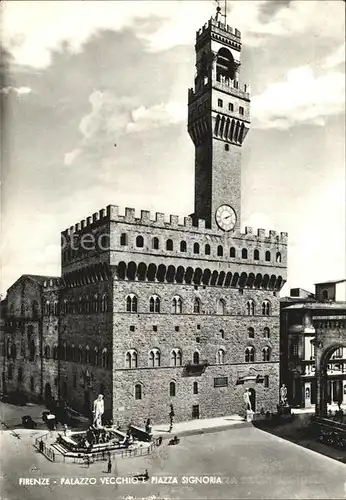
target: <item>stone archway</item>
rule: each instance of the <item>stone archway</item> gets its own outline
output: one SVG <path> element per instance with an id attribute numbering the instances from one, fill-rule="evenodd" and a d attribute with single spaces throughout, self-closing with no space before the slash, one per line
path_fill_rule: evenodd
<path id="1" fill-rule="evenodd" d="M 327 367 L 333 353 L 340 348 L 346 348 L 346 338 L 342 339 L 328 338 L 323 340 L 316 337 L 315 343 L 316 375 L 316 383 L 317 387 L 315 411 L 316 415 L 323 417 L 327 416 L 328 392 L 328 386 Z"/>

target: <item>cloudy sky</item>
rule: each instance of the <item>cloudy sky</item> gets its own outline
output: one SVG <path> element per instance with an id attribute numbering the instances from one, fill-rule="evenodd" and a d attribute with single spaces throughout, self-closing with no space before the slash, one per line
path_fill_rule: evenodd
<path id="1" fill-rule="evenodd" d="M 109 204 L 183 215 L 193 212 L 194 148 L 186 130 L 188 87 L 192 86 L 195 72 L 194 49 L 195 33 L 215 12 L 215 1 L 70 1 L 2 2 L 2 23 L 3 55 L 1 88 L 3 132 L 2 153 L 2 224 L 3 258 L 1 291 L 5 291 L 22 273 L 60 274 L 60 231 Z M 344 143 L 345 71 L 345 3 L 341 1 L 238 0 L 228 2 L 228 23 L 242 32 L 243 47 L 240 79 L 252 88 L 252 126 L 243 147 L 242 224 L 289 232 L 288 285 L 311 289 L 315 281 L 345 277 L 345 147 Z"/>

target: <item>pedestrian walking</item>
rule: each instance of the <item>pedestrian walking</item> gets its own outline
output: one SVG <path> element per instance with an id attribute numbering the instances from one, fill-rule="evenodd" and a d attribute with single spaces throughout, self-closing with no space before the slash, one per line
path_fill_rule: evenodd
<path id="1" fill-rule="evenodd" d="M 173 427 L 173 423 L 174 413 L 173 404 L 170 404 L 170 411 L 169 415 L 170 423 L 169 432 L 171 432 Z"/>
<path id="2" fill-rule="evenodd" d="M 108 473 L 110 474 L 112 469 L 112 465 L 110 457 L 109 456 L 107 467 L 107 473 Z"/>

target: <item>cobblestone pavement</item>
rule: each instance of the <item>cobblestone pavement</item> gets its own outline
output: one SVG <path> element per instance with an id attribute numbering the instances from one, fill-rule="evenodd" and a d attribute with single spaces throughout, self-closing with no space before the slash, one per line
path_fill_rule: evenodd
<path id="1" fill-rule="evenodd" d="M 143 458 L 120 459 L 113 461 L 111 475 L 106 472 L 107 462 L 97 462 L 89 466 L 65 463 L 59 464 L 50 462 L 33 448 L 33 441 L 42 431 L 17 430 L 20 440 L 9 431 L 2 431 L 0 435 L 1 457 L 1 498 L 8 500 L 67 500 L 79 498 L 84 500 L 99 499 L 145 498 L 194 499 L 226 499 L 241 498 L 265 499 L 346 498 L 346 469 L 345 465 L 252 427 L 234 429 L 201 435 L 182 437 L 179 446 L 168 446 L 166 441 L 153 455 Z M 126 484 L 135 481 L 134 476 L 143 472 L 147 469 L 150 477 L 148 483 Z M 50 484 L 33 485 L 20 483 L 20 481 L 29 483 L 33 478 Z M 69 484 L 79 478 L 83 484 Z M 116 481 L 126 483 L 116 485 Z"/>

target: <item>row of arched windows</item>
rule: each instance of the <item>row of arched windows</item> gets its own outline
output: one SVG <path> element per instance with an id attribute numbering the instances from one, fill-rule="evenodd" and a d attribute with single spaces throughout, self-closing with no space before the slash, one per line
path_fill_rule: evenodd
<path id="1" fill-rule="evenodd" d="M 103 368 L 109 368 L 111 363 L 111 358 L 107 348 L 99 349 L 96 345 L 93 349 L 88 345 L 84 347 L 72 345 L 65 345 L 59 346 L 55 345 L 52 347 L 47 344 L 44 348 L 44 357 L 48 360 L 50 359 L 77 362 L 75 363 L 89 364 Z"/>
<path id="2" fill-rule="evenodd" d="M 126 298 L 126 311 L 132 313 L 138 313 L 138 297 L 134 294 L 129 294 Z M 171 314 L 183 314 L 183 299 L 179 296 L 174 296 L 171 303 Z M 161 299 L 156 295 L 149 298 L 149 311 L 153 313 L 161 313 Z M 271 315 L 271 305 L 269 300 L 263 301 L 260 309 L 263 316 L 267 316 Z M 216 308 L 216 312 L 221 315 L 226 314 L 226 301 L 222 298 L 217 301 Z M 255 315 L 256 311 L 254 300 L 249 300 L 246 304 L 246 315 Z M 193 304 L 193 314 L 202 314 L 202 303 L 200 299 L 196 297 Z"/>
<path id="3" fill-rule="evenodd" d="M 243 248 L 238 256 L 236 247 L 230 247 L 228 254 L 230 258 L 234 258 L 238 257 L 244 259 L 249 259 L 249 254 L 248 249 Z M 281 252 L 277 252 L 273 255 L 268 249 L 264 255 L 264 261 L 271 262 L 273 258 L 278 264 L 282 260 Z M 153 237 L 151 241 L 151 248 L 154 250 L 160 250 L 160 243 L 159 238 Z M 144 248 L 144 236 L 138 235 L 135 241 L 136 248 Z M 227 253 L 222 245 L 218 245 L 216 248 L 216 255 L 220 257 L 226 256 Z M 174 251 L 174 244 L 172 238 L 165 241 L 165 250 L 170 251 Z M 194 254 L 199 254 L 203 252 L 202 247 L 199 243 L 195 242 L 192 248 Z M 128 242 L 127 233 L 122 233 L 120 237 L 120 242 L 121 246 L 127 246 Z M 179 244 L 179 250 L 183 253 L 187 252 L 187 242 L 183 239 Z M 251 255 L 254 261 L 260 260 L 260 253 L 258 249 L 255 249 Z M 211 244 L 204 244 L 204 255 L 211 255 Z"/>
<path id="4" fill-rule="evenodd" d="M 263 337 L 266 338 L 270 338 L 270 329 L 268 327 L 264 327 L 263 332 Z M 254 338 L 255 336 L 255 331 L 253 327 L 249 327 L 248 330 L 248 337 L 250 338 Z"/>
<path id="5" fill-rule="evenodd" d="M 136 349 L 129 349 L 125 355 L 125 367 L 129 369 L 138 368 L 138 354 Z M 148 361 L 148 367 L 161 367 L 161 353 L 158 348 L 154 348 L 149 352 Z M 183 362 L 183 358 L 181 349 L 177 348 L 171 351 L 170 360 L 170 366 L 182 366 Z M 247 346 L 244 352 L 244 358 L 245 362 L 255 362 L 255 350 L 253 346 Z M 224 364 L 225 360 L 226 352 L 224 348 L 219 348 L 216 354 L 215 360 L 216 364 Z M 270 361 L 271 349 L 269 346 L 265 346 L 262 350 L 262 361 Z M 192 363 L 196 365 L 200 364 L 200 352 L 194 351 L 192 358 Z"/>
<path id="6" fill-rule="evenodd" d="M 136 400 L 138 400 L 142 399 L 143 395 L 143 390 L 141 382 L 134 385 L 134 396 Z M 171 397 L 175 397 L 176 395 L 176 382 L 172 380 L 169 384 L 169 396 Z M 193 382 L 192 389 L 192 393 L 195 395 L 199 393 L 199 389 L 198 382 Z"/>
<path id="7" fill-rule="evenodd" d="M 44 310 L 46 315 L 57 315 L 60 313 L 64 315 L 69 314 L 78 314 L 108 312 L 109 309 L 108 296 L 107 294 L 99 295 L 101 294 L 95 294 L 92 296 L 79 297 L 78 300 L 71 298 L 64 299 L 60 305 L 56 301 L 52 303 L 46 301 Z"/>

